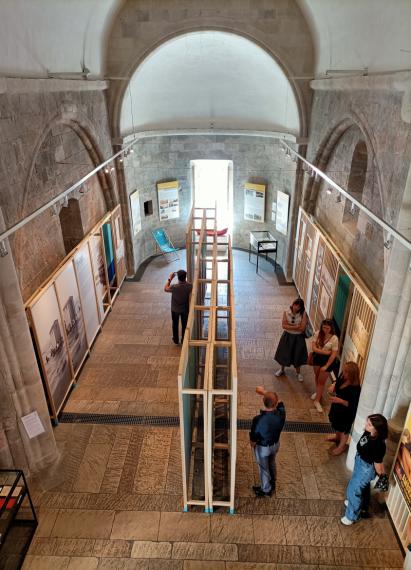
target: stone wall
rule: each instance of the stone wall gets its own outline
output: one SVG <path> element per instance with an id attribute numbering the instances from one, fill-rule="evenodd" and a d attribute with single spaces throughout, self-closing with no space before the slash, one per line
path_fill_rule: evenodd
<path id="1" fill-rule="evenodd" d="M 135 190 L 140 190 L 140 207 L 142 215 L 142 230 L 134 240 L 134 262 L 136 270 L 143 260 L 154 253 L 155 249 L 151 235 L 151 230 L 163 225 L 176 245 L 184 246 L 185 230 L 192 203 L 192 190 L 190 161 L 203 159 L 214 160 L 229 160 L 233 162 L 233 218 L 234 224 L 233 243 L 234 247 L 248 248 L 250 230 L 270 230 L 278 240 L 278 262 L 282 266 L 287 258 L 287 237 L 275 231 L 275 224 L 271 220 L 271 203 L 276 200 L 276 193 L 278 189 L 291 196 L 290 209 L 292 208 L 295 177 L 295 164 L 285 160 L 284 153 L 280 151 L 278 143 L 272 139 L 260 137 L 199 135 L 191 136 L 157 137 L 142 140 L 135 145 L 135 152 L 125 159 L 124 168 L 128 196 Z M 168 222 L 159 221 L 156 183 L 174 179 L 180 181 L 180 219 Z M 244 185 L 247 182 L 266 184 L 265 223 L 254 223 L 244 219 Z M 153 215 L 144 218 L 143 202 L 147 200 L 153 200 Z"/>
<path id="2" fill-rule="evenodd" d="M 344 188 L 348 189 L 354 149 L 359 141 L 364 141 L 367 148 L 367 163 L 364 190 L 360 201 L 376 214 L 395 227 L 398 219 L 411 155 L 411 145 L 409 139 L 409 124 L 402 119 L 403 93 L 388 85 L 366 85 L 367 78 L 356 78 L 355 84 L 350 87 L 350 79 L 344 80 L 345 87 L 340 89 L 327 88 L 327 80 L 313 82 L 315 92 L 307 157 Z M 338 203 L 336 191 L 326 194 L 327 185 L 310 179 L 306 183 L 304 204 L 316 217 L 377 298 L 381 297 L 388 257 L 383 245 L 387 237 L 366 215 L 355 213 L 355 224 L 349 221 L 349 206 L 344 198 Z M 365 84 L 360 90 L 362 79 Z"/>
<path id="3" fill-rule="evenodd" d="M 80 82 L 73 82 L 50 80 L 5 80 L 0 85 L 0 206 L 3 210 L 6 227 L 10 227 L 76 182 L 95 167 L 103 158 L 107 158 L 112 154 L 111 141 L 109 133 L 105 95 L 100 84 L 80 86 Z M 12 252 L 15 261 L 24 301 L 28 298 L 51 273 L 66 254 L 59 216 L 61 205 L 54 211 L 49 209 L 16 233 L 11 240 Z M 87 232 L 117 200 L 113 182 L 109 174 L 104 178 L 101 174 L 93 177 L 79 190 L 73 193 L 70 197 L 78 200 L 82 214 L 83 231 Z"/>

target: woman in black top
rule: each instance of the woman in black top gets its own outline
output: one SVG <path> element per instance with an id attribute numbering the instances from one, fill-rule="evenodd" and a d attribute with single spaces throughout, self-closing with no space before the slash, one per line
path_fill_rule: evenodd
<path id="1" fill-rule="evenodd" d="M 345 451 L 348 438 L 356 413 L 361 389 L 358 365 L 354 362 L 348 362 L 344 364 L 342 372 L 335 382 L 329 389 L 331 405 L 329 416 L 330 422 L 336 434 L 326 439 L 335 442 L 336 446 L 329 451 L 330 454 L 337 456 Z"/>
<path id="2" fill-rule="evenodd" d="M 350 525 L 358 521 L 360 518 L 363 494 L 377 474 L 381 476 L 385 474 L 383 460 L 386 450 L 385 440 L 388 436 L 388 426 L 386 418 L 380 414 L 372 414 L 367 418 L 364 432 L 357 444 L 357 452 L 355 460 L 354 468 L 351 479 L 347 487 L 347 499 L 345 502 L 346 508 L 345 515 L 340 521 L 345 525 Z"/>

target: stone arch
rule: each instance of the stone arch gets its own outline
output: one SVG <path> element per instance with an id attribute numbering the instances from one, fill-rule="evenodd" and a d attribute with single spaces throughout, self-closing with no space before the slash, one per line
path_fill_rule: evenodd
<path id="1" fill-rule="evenodd" d="M 77 109 L 74 110 L 70 104 L 70 108 L 61 110 L 63 111 L 52 118 L 43 130 L 38 139 L 33 151 L 32 159 L 27 174 L 20 209 L 20 219 L 29 213 L 27 211 L 27 204 L 30 194 L 30 185 L 39 153 L 47 137 L 53 129 L 59 126 L 66 126 L 72 129 L 79 138 L 87 151 L 93 164 L 96 167 L 103 162 L 104 158 L 97 144 L 97 138 L 92 124 L 86 117 L 81 115 Z M 111 177 L 106 175 L 106 173 L 101 169 L 97 174 L 103 194 L 107 209 L 112 209 L 117 202 L 114 184 Z"/>
<path id="2" fill-rule="evenodd" d="M 128 79 L 120 82 L 112 103 L 111 126 L 115 137 L 120 137 L 120 122 L 121 108 L 126 91 L 134 74 L 142 63 L 157 49 L 168 42 L 178 37 L 187 35 L 194 32 L 209 31 L 223 32 L 239 36 L 248 40 L 266 52 L 278 65 L 284 73 L 289 83 L 297 104 L 300 131 L 299 135 L 303 137 L 307 136 L 308 123 L 307 118 L 307 108 L 301 88 L 298 81 L 294 78 L 291 70 L 284 57 L 282 57 L 265 44 L 251 35 L 239 30 L 223 26 L 214 26 L 205 28 L 197 26 L 192 26 L 186 29 L 177 31 L 163 37 L 152 44 L 132 61 L 125 74 Z"/>
<path id="3" fill-rule="evenodd" d="M 368 163 L 368 153 L 365 141 L 359 140 L 355 145 L 351 161 L 350 170 L 347 185 L 347 191 L 356 198 L 359 202 L 363 203 L 363 193 L 366 182 Z M 349 204 L 349 201 L 346 201 L 343 217 L 343 224 L 350 223 L 357 225 L 359 210 L 353 203 Z"/>
<path id="4" fill-rule="evenodd" d="M 337 123 L 332 126 L 327 132 L 318 148 L 312 163 L 326 173 L 335 151 L 344 135 L 354 127 L 360 134 L 363 148 L 366 153 L 368 166 L 364 184 L 376 188 L 375 201 L 370 208 L 375 214 L 384 219 L 385 207 L 381 173 L 377 162 L 375 149 L 376 145 L 371 133 L 365 121 L 356 114 L 352 113 L 346 115 Z M 384 276 L 388 266 L 389 252 L 384 246 L 384 242 L 387 236 L 385 231 L 370 220 L 363 227 L 362 232 L 365 239 L 370 240 L 375 248 L 374 253 L 378 255 L 383 263 L 383 269 L 380 274 L 375 267 L 362 275 L 361 267 L 368 267 L 364 257 L 364 252 L 356 249 L 361 246 L 357 240 L 360 235 L 357 223 L 341 232 L 337 244 L 347 258 L 354 266 L 358 263 L 358 272 L 376 296 L 380 296 L 383 284 Z M 314 176 L 307 179 L 304 195 L 303 206 L 310 214 L 315 212 L 320 190 L 323 183 L 322 179 L 316 180 Z M 348 237 L 348 230 L 355 241 L 355 249 L 349 250 L 344 250 L 345 245 L 341 240 L 343 235 Z M 371 272 L 375 280 L 371 286 L 366 275 L 371 279 Z M 349 192 L 348 182 L 341 186 Z M 351 155 L 349 167 L 351 167 L 353 158 Z M 325 223 L 323 211 L 323 224 Z"/>
<path id="5" fill-rule="evenodd" d="M 43 197 L 40 193 L 34 194 L 33 178 L 38 176 L 36 169 L 40 156 L 52 135 L 53 129 L 65 128 L 73 133 L 73 137 L 80 142 L 82 151 L 88 159 L 78 166 L 87 167 L 89 163 L 88 173 L 105 160 L 98 145 L 94 127 L 91 122 L 80 113 L 77 107 L 71 103 L 65 103 L 62 107 L 60 112 L 51 119 L 40 134 L 35 144 L 26 177 L 21 200 L 19 206 L 19 219 L 23 219 L 33 211 L 37 209 L 58 193 L 51 190 L 48 197 Z M 32 279 L 34 288 L 40 285 L 65 255 L 65 250 L 56 243 L 53 251 L 49 251 L 51 247 L 45 238 L 41 239 L 42 243 L 33 245 L 32 234 L 38 237 L 44 214 L 36 218 L 14 235 L 11 240 L 12 249 L 21 289 L 24 298 L 32 293 L 28 284 Z M 95 180 L 93 187 L 98 189 L 100 196 L 100 208 L 102 212 L 112 209 L 117 202 L 115 185 L 110 175 L 101 170 L 96 175 L 87 181 L 87 186 Z M 39 265 L 39 272 L 35 276 L 28 260 L 38 255 L 42 261 Z M 60 216 L 56 216 L 47 223 L 56 231 Z M 42 248 L 49 252 L 42 256 Z M 77 165 L 73 161 L 73 171 Z M 63 185 L 60 191 L 66 189 Z M 82 176 L 79 174 L 76 181 Z M 59 164 L 57 158 L 55 164 Z"/>
<path id="6" fill-rule="evenodd" d="M 380 212 L 377 213 L 383 217 L 385 210 L 385 202 L 382 190 L 382 178 L 380 169 L 376 160 L 376 144 L 373 138 L 370 130 L 363 119 L 357 114 L 352 113 L 345 116 L 337 123 L 331 126 L 318 148 L 312 163 L 325 173 L 332 155 L 340 140 L 349 128 L 356 127 L 361 131 L 366 147 L 368 159 L 373 165 L 377 179 L 377 184 L 380 201 Z M 303 206 L 308 212 L 312 213 L 315 207 L 321 182 L 317 180 L 313 177 L 308 179 L 304 193 Z"/>
<path id="7" fill-rule="evenodd" d="M 132 61 L 125 73 L 128 80 L 118 81 L 119 85 L 112 100 L 111 111 L 111 127 L 115 137 L 120 137 L 120 119 L 122 103 L 131 79 L 138 68 L 153 52 L 163 45 L 175 38 L 197 32 L 204 31 L 217 31 L 236 35 L 248 40 L 256 45 L 266 52 L 279 66 L 284 73 L 288 81 L 296 101 L 298 112 L 300 128 L 299 136 L 306 137 L 308 131 L 307 106 L 299 82 L 293 76 L 292 70 L 287 63 L 285 58 L 274 51 L 267 45 L 255 37 L 238 29 L 222 26 L 213 26 L 207 27 L 191 26 L 186 29 L 176 31 L 156 41 L 152 44 Z"/>

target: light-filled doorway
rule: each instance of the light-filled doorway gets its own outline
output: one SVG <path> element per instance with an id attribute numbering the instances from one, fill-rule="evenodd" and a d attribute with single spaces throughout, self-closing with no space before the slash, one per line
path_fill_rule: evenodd
<path id="1" fill-rule="evenodd" d="M 227 228 L 231 234 L 233 220 L 232 179 L 233 166 L 232 161 L 226 160 L 191 160 L 194 203 L 196 207 L 207 208 L 213 208 L 216 204 L 217 210 L 217 230 Z"/>

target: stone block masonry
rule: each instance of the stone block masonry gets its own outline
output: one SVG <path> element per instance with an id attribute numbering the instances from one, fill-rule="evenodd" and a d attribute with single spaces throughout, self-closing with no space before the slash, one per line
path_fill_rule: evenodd
<path id="1" fill-rule="evenodd" d="M 133 240 L 135 271 L 146 258 L 154 253 L 155 249 L 151 236 L 151 230 L 161 226 L 166 228 L 175 244 L 182 247 L 185 242 L 185 229 L 192 202 L 191 160 L 231 160 L 233 164 L 233 246 L 248 249 L 249 231 L 257 229 L 268 230 L 278 238 L 278 263 L 284 265 L 287 258 L 288 238 L 275 231 L 275 223 L 271 221 L 271 207 L 276 198 L 277 189 L 290 194 L 290 207 L 292 206 L 295 181 L 295 164 L 285 160 L 276 140 L 260 137 L 234 136 L 188 136 L 177 136 L 159 137 L 142 140 L 135 145 L 135 152 L 124 161 L 125 176 L 128 195 L 136 189 L 140 191 L 140 203 L 142 215 L 142 230 Z M 180 218 L 166 223 L 159 221 L 156 183 L 162 181 L 176 179 L 181 183 L 180 200 Z M 247 181 L 266 184 L 265 223 L 256 223 L 244 220 L 244 185 Z M 148 200 L 153 200 L 153 215 L 144 218 L 143 203 Z"/>
<path id="2" fill-rule="evenodd" d="M 76 182 L 112 153 L 105 96 L 100 82 L 96 82 L 94 91 L 91 84 L 86 86 L 79 82 L 73 87 L 72 82 L 51 80 L 6 80 L 5 88 L 0 89 L 0 206 L 3 210 L 6 227 L 10 227 Z M 14 235 L 10 241 L 24 301 L 28 298 L 51 273 L 66 254 L 62 230 L 58 215 L 52 215 L 50 209 Z M 96 176 L 88 182 L 87 192 L 75 192 L 71 197 L 79 201 L 85 233 L 90 230 L 116 200 L 116 191 L 110 194 L 101 182 L 101 177 Z"/>

